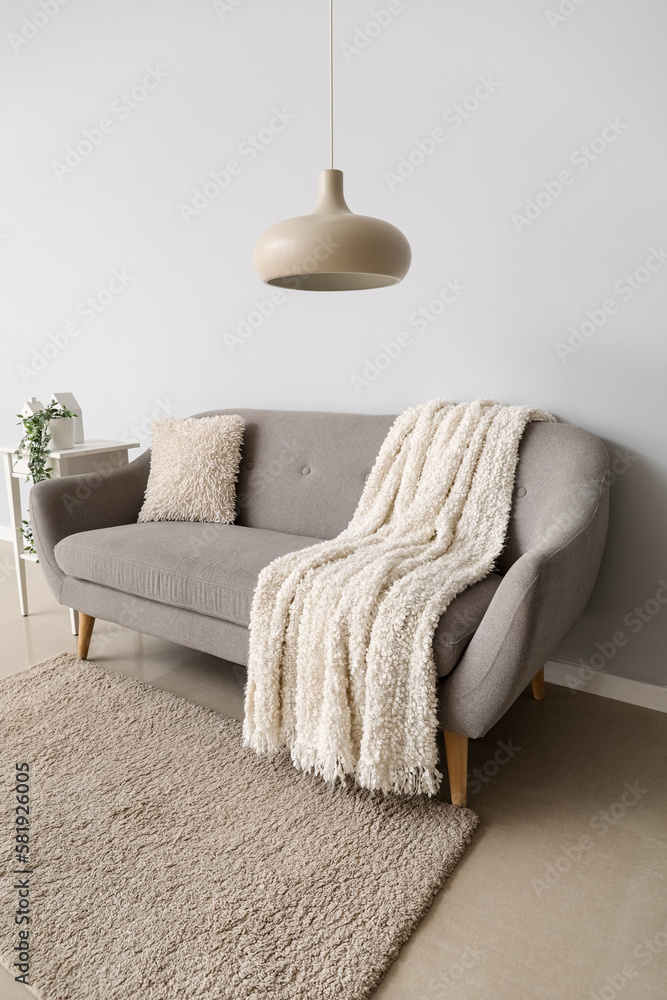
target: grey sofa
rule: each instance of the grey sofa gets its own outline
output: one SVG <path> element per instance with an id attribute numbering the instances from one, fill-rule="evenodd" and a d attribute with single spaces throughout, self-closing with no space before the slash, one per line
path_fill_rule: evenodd
<path id="1" fill-rule="evenodd" d="M 237 496 L 238 515 L 234 526 L 183 522 L 136 523 L 150 468 L 150 452 L 109 474 L 92 473 L 40 482 L 30 493 L 31 519 L 41 565 L 57 601 L 80 611 L 79 655 L 86 658 L 95 617 L 197 648 L 240 664 L 247 663 L 249 612 L 259 570 L 277 556 L 334 536 L 348 524 L 393 416 L 222 409 L 214 413 L 241 412 L 247 422 Z M 608 455 L 601 441 L 582 429 L 562 424 L 536 423 L 528 425 L 521 444 L 515 496 L 506 546 L 495 573 L 457 597 L 439 623 L 433 646 L 439 678 L 440 719 L 444 729 L 452 802 L 465 803 L 468 738 L 484 736 L 530 682 L 538 700 L 544 693 L 543 665 L 582 612 L 595 582 L 606 536 L 608 513 Z"/>

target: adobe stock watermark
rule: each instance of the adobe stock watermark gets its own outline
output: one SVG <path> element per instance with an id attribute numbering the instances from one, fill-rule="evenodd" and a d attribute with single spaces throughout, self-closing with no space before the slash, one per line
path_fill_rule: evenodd
<path id="1" fill-rule="evenodd" d="M 220 20 L 224 20 L 227 15 L 232 13 L 246 1 L 244 0 L 212 0 L 212 5 Z"/>
<path id="2" fill-rule="evenodd" d="M 244 315 L 237 315 L 234 331 L 223 331 L 223 340 L 230 354 L 232 354 L 249 339 L 264 325 L 265 321 L 273 315 L 277 307 L 285 302 L 286 298 L 285 291 L 280 288 L 273 288 L 266 298 L 259 299 L 255 298 L 252 303 L 253 308 Z"/>
<path id="3" fill-rule="evenodd" d="M 31 378 L 38 375 L 76 338 L 83 332 L 82 324 L 76 320 L 70 320 L 60 329 L 49 334 L 45 342 L 38 348 L 32 348 L 31 360 L 25 364 L 18 365 L 17 370 L 23 383 L 27 384 Z M 121 270 L 114 270 L 110 278 L 102 288 L 79 303 L 73 311 L 87 326 L 94 322 L 99 315 L 104 312 L 115 299 L 122 294 L 131 282 L 135 280 L 135 276 L 125 268 Z"/>
<path id="4" fill-rule="evenodd" d="M 121 440 L 138 440 L 143 443 L 150 441 L 151 425 L 152 421 L 161 416 L 173 416 L 179 406 L 167 396 L 164 400 L 158 397 L 154 400 L 155 405 L 150 415 L 145 417 L 139 424 L 130 426 L 121 436 Z"/>
<path id="5" fill-rule="evenodd" d="M 661 244 L 659 247 L 650 247 L 648 255 L 642 264 L 633 271 L 624 273 L 612 286 L 616 297 L 609 296 L 596 307 L 586 311 L 585 319 L 577 324 L 568 327 L 570 334 L 567 342 L 559 341 L 555 344 L 555 350 L 563 364 L 582 347 L 618 312 L 619 304 L 628 302 L 646 286 L 656 272 L 662 269 L 667 261 L 667 252 Z"/>
<path id="6" fill-rule="evenodd" d="M 240 469 L 249 472 L 246 489 L 237 493 L 236 502 L 237 513 L 246 509 L 254 499 L 260 496 L 285 473 L 285 470 L 297 463 L 299 458 L 299 450 L 296 440 L 282 440 L 279 449 L 275 449 L 271 461 L 256 470 L 253 460 L 243 458 Z M 197 556 L 200 552 L 208 552 L 220 537 L 220 526 L 213 523 L 202 523 L 201 530 L 192 533 L 189 542 L 189 552 Z"/>
<path id="7" fill-rule="evenodd" d="M 0 585 L 4 584 L 4 583 L 15 576 L 15 567 L 13 561 L 4 560 L 0 564 Z"/>
<path id="8" fill-rule="evenodd" d="M 228 331 L 223 332 L 223 340 L 229 352 L 233 353 L 255 333 L 274 314 L 277 307 L 286 301 L 285 289 L 274 287 L 265 299 L 255 298 L 252 303 L 253 307 L 245 316 L 237 315 L 234 332 Z M 292 264 L 290 270 L 295 273 L 284 279 L 286 284 L 293 289 L 299 289 L 303 284 L 301 276 L 314 273 L 318 269 L 320 264 L 326 262 L 340 245 L 330 234 L 325 237 L 320 236 L 312 246 L 312 252 L 299 262 Z"/>
<path id="9" fill-rule="evenodd" d="M 657 881 L 665 882 L 665 875 L 656 869 L 651 867 L 643 866 L 635 872 L 633 876 L 633 880 L 635 883 L 642 882 L 647 882 L 652 885 Z"/>
<path id="10" fill-rule="evenodd" d="M 590 834 L 583 834 L 574 843 L 564 846 L 560 855 L 547 865 L 541 877 L 531 879 L 531 887 L 535 895 L 539 898 L 547 891 L 553 888 L 589 853 L 595 850 L 596 842 Z M 589 821 L 589 829 L 602 838 L 649 792 L 638 780 L 632 784 L 626 782 L 623 787 L 623 791 L 617 800 L 607 809 L 597 811 Z"/>
<path id="11" fill-rule="evenodd" d="M 110 645 L 123 637 L 130 630 L 131 626 L 126 626 L 111 622 L 99 622 L 98 626 L 95 630 L 93 640 L 95 647 L 95 656 L 100 656 L 103 650 Z M 129 603 L 126 607 L 130 607 Z"/>
<path id="12" fill-rule="evenodd" d="M 610 147 L 629 126 L 617 117 L 606 119 L 601 132 L 586 144 L 579 146 L 570 154 L 568 162 L 575 169 L 563 168 L 554 178 L 542 181 L 541 188 L 534 197 L 525 199 L 523 214 L 516 212 L 511 214 L 510 219 L 517 233 L 521 234 L 543 215 L 546 210 L 562 197 L 566 190 L 574 184 L 579 176 L 586 172 Z"/>
<path id="13" fill-rule="evenodd" d="M 206 180 L 192 191 L 190 203 L 181 202 L 178 207 L 183 221 L 188 225 L 197 217 L 230 186 L 234 178 L 240 176 L 246 166 L 253 162 L 262 151 L 272 144 L 277 135 L 283 132 L 297 117 L 284 106 L 282 109 L 275 108 L 268 122 L 254 134 L 246 136 L 238 145 L 236 149 L 237 158 L 231 158 L 219 169 L 210 171 Z"/>
<path id="14" fill-rule="evenodd" d="M 283 475 L 286 469 L 298 462 L 299 453 L 298 446 L 295 440 L 281 442 L 281 446 L 269 463 L 253 473 L 254 463 L 246 461 L 245 466 L 251 473 L 247 490 L 239 493 L 237 499 L 237 506 L 241 509 L 245 509 L 251 503 L 252 499 L 262 495 L 269 486 Z"/>
<path id="15" fill-rule="evenodd" d="M 651 966 L 655 958 L 667 948 L 667 924 L 664 929 L 659 930 L 653 935 L 638 943 L 634 948 L 632 954 L 637 962 L 626 962 L 612 975 L 606 976 L 604 985 L 593 990 L 589 994 L 590 1000 L 614 1000 L 623 994 L 627 985 L 633 980 L 639 978 L 644 971 Z"/>
<path id="16" fill-rule="evenodd" d="M 411 149 L 405 154 L 399 156 L 394 170 L 384 171 L 384 178 L 389 188 L 393 192 L 413 176 L 418 169 L 437 152 L 446 141 L 451 133 L 460 129 L 502 85 L 489 74 L 485 76 L 479 76 L 477 85 L 461 102 L 457 102 L 442 113 L 442 119 L 449 130 L 440 126 L 434 127 L 427 136 L 415 140 Z"/>
<path id="17" fill-rule="evenodd" d="M 587 0 L 561 0 L 556 9 L 550 9 L 545 12 L 545 16 L 552 30 L 556 30 L 560 24 L 565 23 Z"/>
<path id="18" fill-rule="evenodd" d="M 572 528 L 571 517 L 567 511 L 548 521 L 535 537 L 532 543 L 534 549 L 542 548 L 540 549 L 552 548 L 559 543 L 559 538 L 561 543 L 565 541 L 571 536 Z M 599 487 L 595 486 L 594 491 L 595 503 L 599 494 Z M 590 492 L 593 493 L 593 487 Z"/>
<path id="19" fill-rule="evenodd" d="M 438 971 L 433 982 L 428 984 L 425 994 L 422 987 L 419 991 L 420 1000 L 444 1000 L 443 989 L 452 990 L 463 981 L 467 973 L 479 963 L 488 960 L 488 952 L 481 948 L 476 940 L 473 944 L 468 943 L 453 961 L 448 964 L 445 971 Z"/>
<path id="20" fill-rule="evenodd" d="M 131 602 L 123 604 L 123 616 L 126 621 L 122 624 L 100 620 L 96 624 L 92 640 L 95 658 L 101 656 L 107 647 L 128 636 L 130 632 L 141 633 L 144 623 L 140 614 Z M 101 811 L 98 815 L 103 815 L 104 808 L 98 796 L 92 795 L 86 814 L 88 819 L 92 819 L 95 811 L 99 805 Z"/>
<path id="21" fill-rule="evenodd" d="M 38 4 L 31 15 L 22 17 L 20 26 L 16 31 L 7 33 L 7 41 L 16 54 L 20 51 L 42 32 L 45 27 L 55 18 L 63 7 L 69 4 L 71 0 L 39 0 Z"/>
<path id="22" fill-rule="evenodd" d="M 117 461 L 102 458 L 91 462 L 92 470 L 81 475 L 71 477 L 73 488 L 70 492 L 61 495 L 61 502 L 69 516 L 74 510 L 89 499 L 103 484 L 109 477 L 119 470 L 127 466 L 120 457 Z"/>
<path id="23" fill-rule="evenodd" d="M 365 357 L 360 375 L 352 374 L 348 377 L 357 396 L 370 385 L 415 343 L 415 337 L 412 330 L 403 329 L 392 340 L 384 341 L 378 345 L 380 349 L 372 358 Z M 423 334 L 454 303 L 467 288 L 459 279 L 447 279 L 439 293 L 426 304 L 409 315 L 407 325 L 415 330 L 415 334 Z"/>
<path id="24" fill-rule="evenodd" d="M 662 577 L 655 592 L 643 604 L 637 605 L 625 614 L 623 620 L 626 630 L 619 629 L 604 641 L 595 643 L 596 652 L 591 655 L 588 661 L 582 658 L 578 661 L 580 665 L 575 673 L 565 674 L 565 684 L 574 693 L 584 689 L 589 681 L 598 673 L 606 668 L 619 650 L 627 645 L 632 635 L 637 635 L 667 606 L 667 582 Z"/>
<path id="25" fill-rule="evenodd" d="M 610 467 L 607 476 L 607 481 L 609 486 L 614 485 L 618 478 L 624 476 L 627 472 L 635 463 L 639 461 L 639 456 L 633 452 L 628 448 L 616 448 L 610 458 Z"/>
<path id="26" fill-rule="evenodd" d="M 83 129 L 80 139 L 66 147 L 62 161 L 52 160 L 52 168 L 59 181 L 71 174 L 98 148 L 102 146 L 108 135 L 116 131 L 118 124 L 126 120 L 163 82 L 167 77 L 167 73 L 158 67 L 147 66 L 146 71 L 141 80 L 128 91 L 124 91 L 111 103 L 110 112 L 113 117 L 106 116 L 101 118 L 95 126 Z"/>
<path id="27" fill-rule="evenodd" d="M 511 736 L 507 741 L 499 740 L 494 754 L 490 757 L 478 768 L 474 768 L 467 775 L 467 788 L 469 796 L 475 795 L 498 774 L 502 767 L 511 762 L 522 747 L 513 745 Z"/>
<path id="28" fill-rule="evenodd" d="M 389 27 L 397 16 L 404 12 L 405 8 L 401 0 L 389 0 L 384 7 L 373 10 L 366 22 L 355 25 L 351 35 L 351 41 L 341 41 L 339 47 L 344 56 L 346 63 L 350 64 L 355 56 L 366 50 L 371 43 Z"/>

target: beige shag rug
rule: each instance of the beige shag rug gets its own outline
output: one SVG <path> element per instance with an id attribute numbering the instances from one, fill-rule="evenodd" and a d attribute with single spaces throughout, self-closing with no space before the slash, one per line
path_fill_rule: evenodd
<path id="1" fill-rule="evenodd" d="M 13 777 L 16 763 L 30 763 L 30 990 L 42 1000 L 323 1000 L 359 1000 L 370 996 L 462 855 L 477 826 L 476 815 L 435 800 L 407 799 L 327 786 L 322 780 L 296 772 L 287 755 L 270 763 L 242 746 L 241 724 L 165 692 L 64 654 L 0 681 L 0 869 L 0 957 L 9 968 L 17 940 L 16 911 Z"/>

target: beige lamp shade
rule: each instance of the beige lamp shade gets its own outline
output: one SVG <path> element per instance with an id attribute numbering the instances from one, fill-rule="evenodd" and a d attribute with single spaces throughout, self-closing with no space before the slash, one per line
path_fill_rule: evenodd
<path id="1" fill-rule="evenodd" d="M 385 221 L 352 213 L 346 204 L 343 191 L 343 172 L 336 169 L 328 169 L 319 172 L 319 197 L 312 214 L 283 221 L 269 228 L 259 239 L 254 249 L 253 262 L 259 277 L 266 283 L 274 286 L 315 291 L 331 291 L 364 289 L 392 285 L 400 281 L 408 271 L 411 261 L 410 245 L 400 230 Z"/>

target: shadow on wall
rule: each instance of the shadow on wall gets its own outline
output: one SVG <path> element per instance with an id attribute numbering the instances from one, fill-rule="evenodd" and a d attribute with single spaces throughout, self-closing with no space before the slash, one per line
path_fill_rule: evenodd
<path id="1" fill-rule="evenodd" d="M 585 616 L 577 623 L 556 652 L 555 657 L 581 666 L 580 675 L 572 687 L 583 688 L 593 672 L 603 671 L 616 675 L 628 675 L 651 684 L 664 685 L 666 681 L 663 663 L 652 663 L 651 651 L 660 645 L 660 636 L 667 626 L 667 566 L 656 540 L 667 536 L 667 485 L 664 476 L 651 460 L 617 441 L 604 439 L 611 461 L 609 534 L 596 586 Z M 638 566 L 643 567 L 642 578 L 638 579 Z"/>

